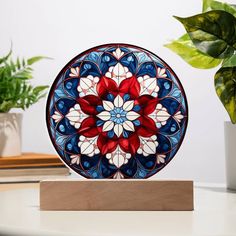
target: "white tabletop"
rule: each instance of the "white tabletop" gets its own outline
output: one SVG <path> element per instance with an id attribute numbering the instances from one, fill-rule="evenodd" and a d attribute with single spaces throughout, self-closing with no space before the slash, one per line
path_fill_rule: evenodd
<path id="1" fill-rule="evenodd" d="M 226 235 L 236 235 L 236 192 L 228 192 L 220 185 L 197 185 L 194 190 L 195 198 L 195 210 L 192 212 L 172 212 L 168 211 L 150 212 L 108 212 L 92 212 L 44 211 L 39 211 L 39 193 L 38 184 L 14 184 L 10 185 L 0 185 L 0 235 L 22 235 L 26 236 L 45 235 L 67 235 L 92 236 L 125 235 L 134 236 L 159 235 L 164 236 L 179 235 L 183 236 L 196 235 L 209 235 L 213 236 Z"/>

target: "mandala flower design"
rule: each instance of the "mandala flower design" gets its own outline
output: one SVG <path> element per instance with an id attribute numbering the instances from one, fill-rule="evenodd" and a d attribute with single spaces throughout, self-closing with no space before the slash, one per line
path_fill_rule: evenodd
<path id="1" fill-rule="evenodd" d="M 111 44 L 92 49 L 76 57 L 59 75 L 50 93 L 47 108 L 47 119 L 50 136 L 57 151 L 65 163 L 78 173 L 88 178 L 115 178 L 119 179 L 130 178 L 146 178 L 156 173 L 170 161 L 177 151 L 183 139 L 187 124 L 187 104 L 183 89 L 176 76 L 162 60 L 140 48 L 128 45 Z"/>
<path id="2" fill-rule="evenodd" d="M 138 80 L 140 82 L 141 90 L 140 92 L 143 96 L 143 94 L 147 94 L 151 95 L 155 97 L 159 96 L 158 95 L 159 88 L 157 84 L 157 80 L 154 76 L 152 79 L 149 75 L 144 75 L 146 76 L 139 77 Z"/>
<path id="3" fill-rule="evenodd" d="M 166 155 L 157 155 L 157 164 L 165 163 L 165 161 Z"/>
<path id="4" fill-rule="evenodd" d="M 56 123 L 60 121 L 62 118 L 62 116 L 59 112 L 55 111 L 53 115 L 52 116 L 52 117 L 55 121 Z"/>
<path id="5" fill-rule="evenodd" d="M 149 116 L 153 118 L 155 122 L 157 127 L 160 128 L 161 126 L 166 125 L 167 122 L 170 117 L 170 115 L 167 110 L 167 109 L 162 106 L 162 104 L 158 103 L 160 104 L 157 104 L 156 108 L 153 113 L 149 115 Z M 176 116 L 176 119 L 178 119 L 179 123 L 183 117 L 183 116 L 180 115 L 182 114 L 177 115 L 177 113 L 174 117 Z"/>
<path id="6" fill-rule="evenodd" d="M 71 165 L 74 164 L 75 164 L 79 165 L 80 163 L 80 155 L 72 155 L 70 156 L 71 160 Z"/>
<path id="7" fill-rule="evenodd" d="M 109 78 L 113 79 L 118 85 L 125 79 L 128 78 L 130 78 L 132 75 L 128 68 L 119 63 L 118 63 L 114 66 L 112 66 L 110 67 L 108 72 L 106 73 L 106 77 Z"/>
<path id="8" fill-rule="evenodd" d="M 103 105 L 101 106 L 102 105 L 97 106 L 97 111 L 101 111 L 97 116 L 100 120 L 96 122 L 97 126 L 102 126 L 102 130 L 103 132 L 108 131 L 108 137 L 113 138 L 115 134 L 119 139 L 122 133 L 124 137 L 128 138 L 128 132 L 126 131 L 130 131 L 134 132 L 135 130 L 134 126 L 139 126 L 141 122 L 137 119 L 141 116 L 136 112 L 133 110 L 140 110 L 140 106 L 138 105 L 137 104 L 134 108 L 134 102 L 133 100 L 129 101 L 124 101 L 122 97 L 118 94 L 115 99 L 112 94 L 108 94 L 107 98 L 111 100 L 109 101 L 103 101 Z M 124 97 L 125 100 L 129 99 L 129 95 L 127 93 Z"/>
<path id="9" fill-rule="evenodd" d="M 79 90 L 80 96 L 90 95 L 88 94 L 95 94 L 96 96 L 96 87 L 99 80 L 99 78 L 97 77 L 91 76 L 93 75 L 87 75 L 89 76 L 80 78 L 80 82 L 78 87 L 77 88 L 78 92 Z"/>
<path id="10" fill-rule="evenodd" d="M 70 108 L 70 109 L 67 115 L 66 114 L 66 118 L 71 122 L 69 123 L 75 127 L 75 128 L 79 128 L 81 123 L 83 120 L 84 118 L 85 120 L 86 115 L 82 112 L 79 104 L 76 104 L 74 107 Z"/>
<path id="11" fill-rule="evenodd" d="M 70 75 L 69 73 L 70 77 L 79 77 L 79 67 L 75 67 L 74 69 L 73 66 L 70 70 Z"/>
<path id="12" fill-rule="evenodd" d="M 122 81 L 119 86 L 111 79 L 103 77 L 97 85 L 97 90 L 98 96 L 89 95 L 78 99 L 82 111 L 89 116 L 82 123 L 78 131 L 78 133 L 87 137 L 94 137 L 98 136 L 97 145 L 102 155 L 115 151 L 118 145 L 125 152 L 135 154 L 140 144 L 139 136 L 149 137 L 157 133 L 157 129 L 154 120 L 147 116 L 153 112 L 158 102 L 158 99 L 148 95 L 139 96 L 140 92 L 140 86 L 135 77 L 128 78 Z"/>

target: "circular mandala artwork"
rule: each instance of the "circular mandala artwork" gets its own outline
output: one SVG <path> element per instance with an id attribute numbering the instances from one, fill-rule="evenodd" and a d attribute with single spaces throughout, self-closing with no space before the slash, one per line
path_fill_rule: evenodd
<path id="1" fill-rule="evenodd" d="M 188 111 L 186 98 L 182 85 L 173 71 L 165 62 L 154 54 L 142 48 L 126 44 L 107 44 L 90 49 L 82 53 L 70 61 L 59 74 L 54 82 L 49 95 L 47 105 L 47 124 L 49 133 L 54 146 L 63 162 L 77 173 L 87 178 L 147 178 L 153 175 L 163 168 L 173 158 L 180 146 L 186 131 Z"/>

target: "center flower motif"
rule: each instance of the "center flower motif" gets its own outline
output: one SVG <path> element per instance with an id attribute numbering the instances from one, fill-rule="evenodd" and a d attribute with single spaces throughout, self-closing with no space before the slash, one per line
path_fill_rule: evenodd
<path id="1" fill-rule="evenodd" d="M 83 113 L 88 116 L 82 122 L 80 127 L 78 130 L 78 134 L 82 135 L 90 139 L 95 141 L 99 150 L 102 155 L 106 155 L 113 152 L 118 148 L 123 152 L 128 153 L 132 155 L 136 154 L 141 142 L 141 137 L 151 137 L 157 133 L 157 128 L 153 119 L 148 116 L 155 110 L 158 100 L 157 98 L 146 94 L 140 96 L 140 85 L 135 76 L 125 79 L 119 83 L 108 77 L 104 76 L 99 81 L 96 87 L 97 92 L 97 96 L 93 95 L 87 95 L 78 99 L 79 104 Z"/>
<path id="2" fill-rule="evenodd" d="M 102 131 L 104 132 L 108 132 L 107 134 L 109 138 L 113 138 L 115 134 L 119 138 L 123 133 L 123 137 L 128 138 L 129 134 L 129 131 L 134 132 L 135 130 L 134 126 L 139 126 L 141 121 L 137 120 L 140 116 L 136 111 L 140 111 L 140 107 L 141 106 L 137 105 L 134 106 L 134 100 L 129 100 L 130 96 L 127 94 L 124 95 L 123 98 L 119 95 L 118 95 L 114 98 L 113 94 L 108 94 L 107 98 L 110 100 L 103 101 L 103 104 L 96 107 L 97 111 L 100 112 L 97 116 L 99 119 L 97 122 L 97 126 L 102 126 Z"/>

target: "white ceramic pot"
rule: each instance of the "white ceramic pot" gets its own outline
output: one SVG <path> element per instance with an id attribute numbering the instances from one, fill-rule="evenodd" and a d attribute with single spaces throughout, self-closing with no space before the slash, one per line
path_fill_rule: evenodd
<path id="1" fill-rule="evenodd" d="M 224 128 L 225 132 L 225 144 L 226 172 L 226 178 L 227 188 L 229 189 L 236 190 L 236 124 L 232 124 L 231 122 L 225 122 Z"/>
<path id="2" fill-rule="evenodd" d="M 17 156 L 21 155 L 21 137 L 22 117 L 23 117 L 21 113 L 0 113 L 0 157 Z"/>

